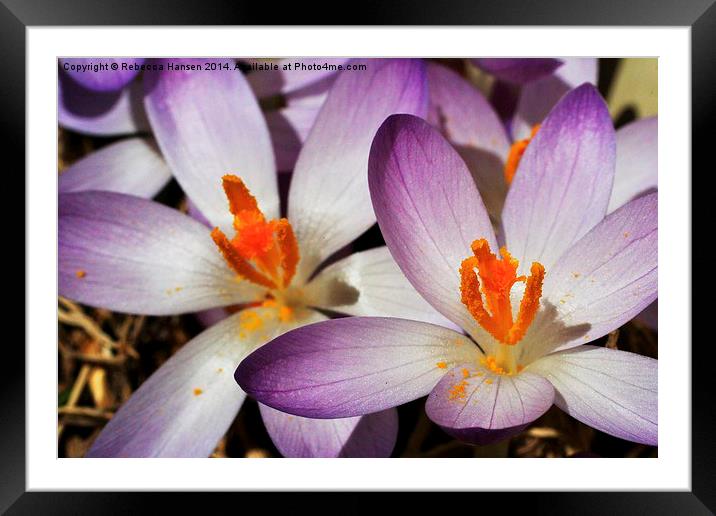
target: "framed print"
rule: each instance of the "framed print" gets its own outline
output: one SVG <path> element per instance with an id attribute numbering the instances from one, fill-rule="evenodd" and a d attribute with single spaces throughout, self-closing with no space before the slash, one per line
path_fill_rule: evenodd
<path id="1" fill-rule="evenodd" d="M 249 497 L 248 491 L 406 491 L 406 507 L 423 503 L 416 491 L 462 492 L 462 497 L 486 495 L 500 507 L 500 491 L 523 491 L 516 499 L 543 513 L 709 513 L 714 508 L 713 463 L 707 359 L 691 339 L 691 221 L 691 165 L 711 134 L 715 8 L 707 1 L 658 9 L 631 4 L 530 10 L 524 3 L 423 6 L 395 2 L 375 10 L 361 8 L 352 27 L 321 18 L 288 27 L 292 9 L 276 13 L 252 3 L 216 4 L 211 12 L 192 1 L 154 7 L 75 2 L 66 6 L 4 2 L 2 36 L 7 48 L 6 143 L 26 173 L 26 350 L 12 357 L 4 422 L 2 508 L 17 514 L 40 511 L 95 513 L 108 503 L 127 512 L 141 506 L 136 491 L 226 491 Z M 369 494 L 351 494 L 350 511 L 363 513 L 381 501 Z M 82 491 L 128 491 L 88 495 Z"/>

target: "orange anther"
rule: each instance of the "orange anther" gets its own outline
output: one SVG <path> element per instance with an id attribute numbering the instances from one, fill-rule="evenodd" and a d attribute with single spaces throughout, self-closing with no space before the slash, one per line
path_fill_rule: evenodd
<path id="1" fill-rule="evenodd" d="M 530 272 L 530 276 L 527 278 L 526 287 L 520 305 L 516 321 L 510 330 L 507 338 L 510 343 L 515 343 L 520 341 L 533 321 L 539 308 L 539 301 L 541 297 L 545 271 L 544 267 L 538 262 L 533 262 Z"/>
<path id="2" fill-rule="evenodd" d="M 232 214 L 235 215 L 242 211 L 260 212 L 256 199 L 250 192 L 241 179 L 235 175 L 227 174 L 222 177 L 222 184 L 226 195 L 229 201 L 229 209 Z"/>
<path id="3" fill-rule="evenodd" d="M 296 271 L 300 256 L 299 255 L 298 244 L 295 235 L 291 226 L 287 219 L 280 219 L 277 224 L 277 239 L 281 255 L 281 266 L 283 270 L 283 279 L 284 287 L 288 286 Z"/>

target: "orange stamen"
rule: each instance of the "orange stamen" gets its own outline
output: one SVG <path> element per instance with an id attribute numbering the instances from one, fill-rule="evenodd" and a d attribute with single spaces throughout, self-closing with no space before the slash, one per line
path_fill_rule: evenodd
<path id="1" fill-rule="evenodd" d="M 504 169 L 504 177 L 508 185 L 511 184 L 519 164 L 530 142 L 534 138 L 540 127 L 540 124 L 534 125 L 528 138 L 517 141 L 511 146 Z"/>
<path id="2" fill-rule="evenodd" d="M 237 213 L 234 217 L 234 227 L 236 231 L 236 235 L 233 242 L 239 253 L 245 258 L 250 260 L 260 256 L 266 255 L 270 251 L 274 244 L 273 234 L 275 223 L 274 221 L 267 222 L 261 212 L 258 211 L 254 212 L 246 210 Z"/>
<path id="3" fill-rule="evenodd" d="M 246 260 L 242 257 L 225 235 L 218 227 L 211 231 L 211 236 L 229 265 L 237 274 L 252 282 L 271 289 L 277 288 L 276 286 L 270 279 L 265 277 L 259 272 Z"/>
<path id="4" fill-rule="evenodd" d="M 545 273 L 544 266 L 538 262 L 533 262 L 530 272 L 530 276 L 527 278 L 525 291 L 521 300 L 517 318 L 514 325 L 510 330 L 508 334 L 508 340 L 515 343 L 520 341 L 533 321 L 539 308 L 539 304 L 542 293 L 542 289 Z"/>
<path id="5" fill-rule="evenodd" d="M 299 257 L 298 245 L 290 223 L 285 219 L 267 220 L 259 208 L 256 200 L 239 177 L 226 174 L 223 178 L 223 187 L 229 202 L 229 210 L 234 216 L 234 227 L 236 234 L 231 240 L 217 227 L 210 233 L 228 263 L 237 274 L 250 281 L 270 289 L 286 288 L 295 274 Z"/>
<path id="6" fill-rule="evenodd" d="M 522 339 L 534 319 L 539 307 L 545 271 L 543 266 L 536 261 L 532 264 L 530 277 L 516 276 L 519 261 L 514 259 L 504 247 L 500 251 L 501 259 L 491 252 L 488 242 L 484 239 L 473 241 L 472 250 L 475 256 L 464 259 L 460 267 L 461 282 L 461 299 L 471 314 L 481 326 L 503 344 L 514 345 Z M 516 320 L 513 320 L 510 292 L 513 285 L 520 281 L 526 282 L 526 286 Z M 496 370 L 488 365 L 489 370 Z"/>
<path id="7" fill-rule="evenodd" d="M 284 287 L 288 286 L 291 279 L 295 274 L 299 258 L 298 244 L 291 225 L 286 219 L 280 219 L 277 224 L 277 238 L 278 244 L 281 254 L 281 266 L 284 272 Z"/>
<path id="8" fill-rule="evenodd" d="M 229 207 L 231 214 L 236 215 L 242 211 L 260 212 L 257 201 L 253 196 L 240 178 L 234 175 L 228 174 L 222 177 L 222 184 L 226 195 L 229 201 Z"/>

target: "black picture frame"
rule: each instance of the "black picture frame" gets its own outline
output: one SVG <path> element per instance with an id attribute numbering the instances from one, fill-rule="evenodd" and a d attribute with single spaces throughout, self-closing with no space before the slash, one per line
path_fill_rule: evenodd
<path id="1" fill-rule="evenodd" d="M 10 157 L 15 166 L 4 173 L 20 178 L 19 170 L 24 170 L 26 29 L 32 26 L 55 25 L 286 25 L 290 24 L 331 25 L 348 18 L 356 25 L 613 25 L 683 26 L 691 28 L 692 62 L 692 162 L 707 164 L 714 141 L 714 92 L 716 88 L 716 0 L 560 0 L 547 3 L 530 0 L 419 2 L 415 0 L 362 0 L 338 15 L 335 4 L 323 6 L 283 3 L 233 0 L 122 0 L 0 0 L 0 36 L 4 82 L 0 98 L 5 164 Z M 470 493 L 470 500 L 461 510 L 484 510 L 490 507 L 516 509 L 523 507 L 536 514 L 712 514 L 716 509 L 716 458 L 712 362 L 707 355 L 712 344 L 705 340 L 702 346 L 692 346 L 692 488 L 691 492 L 545 493 Z M 256 507 L 259 502 L 254 493 L 212 494 L 211 506 L 189 494 L 26 492 L 25 417 L 25 352 L 14 339 L 4 346 L 0 420 L 0 510 L 9 514 L 127 514 L 154 511 L 152 501 L 161 503 L 163 512 L 171 511 L 174 505 L 183 509 L 218 507 L 224 501 L 235 505 L 239 496 L 246 507 Z M 384 503 L 382 495 L 350 493 L 338 502 L 328 495 L 296 494 L 287 500 L 271 496 L 271 512 L 308 508 L 314 512 L 365 513 Z M 426 507 L 425 494 L 415 493 L 401 496 L 401 511 Z M 693 203 L 692 220 L 709 220 L 709 203 Z M 710 273 L 713 268 L 705 255 L 693 254 L 692 268 Z M 440 494 L 438 504 L 448 511 L 453 503 L 465 503 Z M 667 343 L 688 349 L 691 343 Z M 22 257 L 26 276 L 31 273 Z M 695 302 L 694 313 L 701 314 Z"/>

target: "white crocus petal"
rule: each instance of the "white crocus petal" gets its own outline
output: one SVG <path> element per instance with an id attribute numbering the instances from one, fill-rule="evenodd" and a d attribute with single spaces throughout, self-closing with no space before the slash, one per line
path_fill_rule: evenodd
<path id="1" fill-rule="evenodd" d="M 82 303 L 123 312 L 150 315 L 172 315 L 257 300 L 264 290 L 247 281 L 240 281 L 226 264 L 204 225 L 174 209 L 146 199 L 112 192 L 87 191 L 61 194 L 58 201 L 58 288 L 61 295 Z"/>
<path id="2" fill-rule="evenodd" d="M 290 171 L 294 168 L 296 160 L 325 99 L 328 93 L 324 93 L 293 99 L 288 99 L 288 105 L 284 108 L 274 111 L 269 111 L 265 113 L 266 120 L 271 136 L 278 171 Z"/>
<path id="3" fill-rule="evenodd" d="M 519 274 L 524 274 L 529 268 L 532 261 L 539 261 L 549 273 L 553 264 L 568 248 L 604 218 L 612 190 L 616 149 L 615 131 L 605 102 L 594 86 L 585 84 L 566 94 L 544 120 L 521 159 L 515 176 L 510 186 L 502 214 L 502 219 L 506 245 L 510 252 L 520 263 Z"/>
<path id="4" fill-rule="evenodd" d="M 259 105 L 244 76 L 239 71 L 219 69 L 214 71 L 174 71 L 148 72 L 144 77 L 146 93 L 145 106 L 155 136 L 165 158 L 178 182 L 207 219 L 228 234 L 232 234 L 233 221 L 221 183 L 223 174 L 233 174 L 240 176 L 258 202 L 261 209 L 269 220 L 279 215 L 279 201 L 274 158 L 268 129 Z M 233 68 L 234 62 L 230 60 L 217 60 L 216 64 Z M 204 64 L 205 60 L 189 59 L 188 65 Z M 174 65 L 183 64 L 172 59 Z"/>
<path id="5" fill-rule="evenodd" d="M 118 141 L 89 154 L 65 169 L 59 177 L 58 187 L 59 193 L 90 190 L 100 190 L 124 193 L 146 198 L 150 198 L 157 194 L 171 179 L 171 173 L 154 142 L 149 139 L 136 137 Z"/>
<path id="6" fill-rule="evenodd" d="M 564 349 L 587 343 L 611 332 L 637 315 L 657 298 L 657 239 L 657 193 L 652 193 L 633 200 L 608 216 L 568 250 L 546 274 L 541 302 L 542 309 L 525 337 L 531 344 L 525 344 L 526 355 L 525 360 L 529 362 L 559 347 Z"/>
<path id="7" fill-rule="evenodd" d="M 336 79 L 297 160 L 289 194 L 288 217 L 302 246 L 298 277 L 307 278 L 323 260 L 356 238 L 376 222 L 367 183 L 368 158 L 373 137 L 384 119 L 394 113 L 413 113 L 424 114 L 427 108 L 427 88 L 423 63 L 418 60 L 369 60 L 356 62 L 367 67 L 365 71 L 344 71 Z"/>
<path id="8" fill-rule="evenodd" d="M 645 444 L 656 445 L 658 429 L 657 417 L 658 413 L 657 387 L 658 383 L 657 360 L 631 353 L 590 346 L 580 346 L 566 351 L 558 352 L 546 356 L 529 366 L 529 371 L 543 375 L 553 384 L 557 392 L 555 404 L 575 418 L 597 429 L 621 438 Z"/>
<path id="9" fill-rule="evenodd" d="M 381 316 L 397 317 L 434 323 L 456 329 L 455 325 L 441 315 L 419 295 L 409 282 L 392 257 L 387 247 L 381 247 L 354 254 L 333 264 L 322 271 L 306 286 L 306 295 L 311 306 L 357 316 Z"/>
<path id="10" fill-rule="evenodd" d="M 292 321 L 281 322 L 275 309 L 257 308 L 242 311 L 209 328 L 184 346 L 154 373 L 119 410 L 94 443 L 87 456 L 92 457 L 207 457 L 228 429 L 245 398 L 245 394 L 235 382 L 233 374 L 237 364 L 252 351 L 264 343 L 301 324 L 307 324 L 325 319 L 322 315 L 312 311 L 300 311 Z"/>
<path id="11" fill-rule="evenodd" d="M 656 116 L 635 121 L 621 128 L 616 132 L 617 150 L 614 184 L 608 210 L 609 214 L 633 198 L 656 189 L 658 176 L 658 155 L 657 151 L 658 129 L 658 120 Z"/>
<path id="12" fill-rule="evenodd" d="M 473 362 L 458 365 L 447 373 L 430 393 L 425 407 L 428 417 L 450 434 L 462 441 L 474 444 L 488 444 L 500 441 L 523 430 L 527 425 L 542 415 L 552 406 L 554 398 L 554 389 L 548 380 L 539 375 L 527 372 L 516 375 L 501 375 Z"/>

